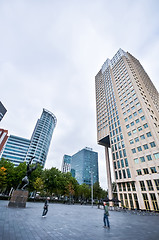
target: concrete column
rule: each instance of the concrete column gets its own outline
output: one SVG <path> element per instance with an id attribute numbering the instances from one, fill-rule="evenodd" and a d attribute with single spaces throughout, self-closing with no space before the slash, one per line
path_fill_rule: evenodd
<path id="1" fill-rule="evenodd" d="M 108 198 L 111 199 L 113 198 L 112 187 L 111 172 L 110 167 L 110 163 L 109 156 L 108 147 L 105 146 L 105 153 L 106 165 L 107 177 L 108 191 Z M 110 202 L 110 206 L 113 206 L 113 204 L 114 203 Z"/>

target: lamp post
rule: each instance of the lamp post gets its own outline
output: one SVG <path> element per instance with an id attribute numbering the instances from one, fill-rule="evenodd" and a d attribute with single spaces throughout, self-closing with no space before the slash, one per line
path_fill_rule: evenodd
<path id="1" fill-rule="evenodd" d="M 91 168 L 91 195 L 92 207 L 93 209 L 93 173 Z"/>

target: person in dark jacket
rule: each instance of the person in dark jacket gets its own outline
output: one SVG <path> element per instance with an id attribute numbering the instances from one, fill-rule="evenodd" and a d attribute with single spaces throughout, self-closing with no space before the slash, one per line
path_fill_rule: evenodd
<path id="1" fill-rule="evenodd" d="M 104 218 L 103 216 L 104 225 L 105 229 L 106 227 L 110 228 L 110 225 L 108 217 L 109 216 L 108 205 L 106 202 L 103 202 L 104 208 Z M 107 227 L 106 225 L 107 222 Z"/>
<path id="2" fill-rule="evenodd" d="M 48 196 L 44 204 L 44 208 L 43 212 L 42 217 L 46 217 L 46 215 L 48 211 L 48 205 L 50 198 Z"/>

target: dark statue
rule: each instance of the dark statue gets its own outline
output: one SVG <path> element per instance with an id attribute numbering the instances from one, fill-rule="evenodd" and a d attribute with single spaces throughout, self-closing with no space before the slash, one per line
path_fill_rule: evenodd
<path id="1" fill-rule="evenodd" d="M 33 171 L 37 168 L 37 162 L 36 165 L 34 167 L 30 167 L 30 165 L 32 161 L 35 157 L 32 157 L 29 162 L 27 166 L 27 171 L 25 176 L 22 180 L 22 183 L 19 184 L 17 188 L 18 189 L 24 190 L 25 188 L 29 183 L 29 177 Z"/>

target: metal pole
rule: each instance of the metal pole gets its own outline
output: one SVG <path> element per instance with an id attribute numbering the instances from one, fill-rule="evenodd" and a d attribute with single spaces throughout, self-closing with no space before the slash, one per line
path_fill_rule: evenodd
<path id="1" fill-rule="evenodd" d="M 92 205 L 92 209 L 93 207 L 93 174 L 91 169 L 91 193 Z"/>

